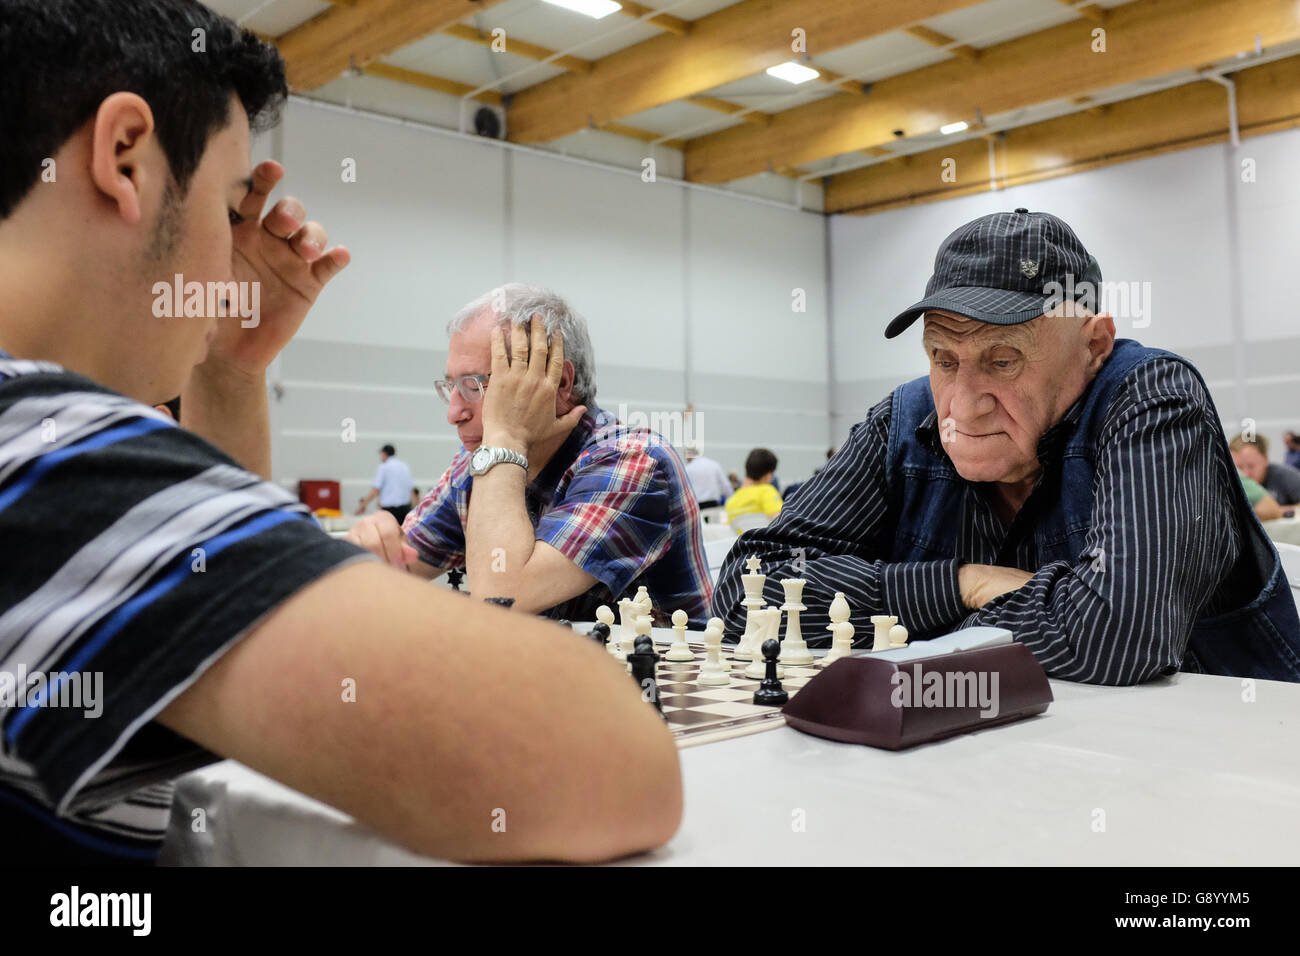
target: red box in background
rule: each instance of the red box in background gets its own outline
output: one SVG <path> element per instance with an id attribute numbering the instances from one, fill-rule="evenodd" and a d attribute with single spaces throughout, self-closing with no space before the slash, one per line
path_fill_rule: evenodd
<path id="1" fill-rule="evenodd" d="M 340 485 L 339 481 L 314 480 L 299 480 L 299 500 L 313 512 L 323 508 L 332 509 L 336 511 L 340 511 Z"/>

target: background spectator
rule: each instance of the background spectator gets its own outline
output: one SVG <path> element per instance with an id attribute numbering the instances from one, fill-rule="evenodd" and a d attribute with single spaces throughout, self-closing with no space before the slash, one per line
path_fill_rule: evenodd
<path id="1" fill-rule="evenodd" d="M 733 522 L 741 515 L 760 512 L 771 518 L 779 513 L 783 503 L 780 494 L 772 484 L 777 458 L 773 452 L 764 448 L 756 448 L 748 454 L 745 465 L 746 477 L 742 485 L 726 502 L 728 521 Z"/>
<path id="2" fill-rule="evenodd" d="M 407 464 L 396 457 L 394 445 L 386 444 L 379 452 L 381 462 L 372 481 L 372 489 L 362 500 L 355 514 L 362 515 L 371 501 L 378 495 L 381 509 L 390 512 L 400 525 L 411 509 L 413 497 L 413 482 L 411 472 Z"/>

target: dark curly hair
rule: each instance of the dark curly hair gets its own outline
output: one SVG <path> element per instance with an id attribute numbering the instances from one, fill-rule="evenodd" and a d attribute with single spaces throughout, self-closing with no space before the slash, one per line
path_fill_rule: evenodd
<path id="1" fill-rule="evenodd" d="M 230 122 L 230 97 L 237 94 L 255 132 L 275 126 L 288 93 L 283 60 L 275 48 L 195 0 L 0 0 L 0 221 L 11 215 L 40 177 L 44 165 L 114 92 L 138 93 L 153 110 L 158 138 L 182 198 L 206 149 L 210 136 Z"/>

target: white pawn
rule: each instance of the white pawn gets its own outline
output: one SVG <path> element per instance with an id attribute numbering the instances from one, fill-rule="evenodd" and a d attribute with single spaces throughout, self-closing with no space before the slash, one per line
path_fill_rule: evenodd
<path id="1" fill-rule="evenodd" d="M 905 627 L 901 625 L 894 625 L 889 632 L 889 640 L 890 648 L 900 648 L 906 646 L 909 638 L 909 633 Z"/>
<path id="2" fill-rule="evenodd" d="M 674 638 L 668 651 L 665 655 L 665 660 L 675 662 L 689 662 L 694 660 L 695 656 L 687 641 L 686 633 L 689 616 L 684 610 L 678 609 L 672 615 Z"/>
<path id="3" fill-rule="evenodd" d="M 798 578 L 787 578 L 780 582 L 785 593 L 785 602 L 780 608 L 787 613 L 785 634 L 779 659 L 781 663 L 793 666 L 808 665 L 815 659 L 802 638 L 799 615 L 806 607 L 801 603 L 802 591 L 806 582 Z"/>
<path id="4" fill-rule="evenodd" d="M 890 640 L 889 634 L 891 627 L 898 624 L 898 617 L 889 615 L 874 615 L 869 618 L 875 629 L 872 651 L 889 650 Z"/>
<path id="5" fill-rule="evenodd" d="M 721 648 L 723 632 L 723 622 L 717 618 L 711 618 L 704 633 L 704 642 L 706 650 L 706 658 L 701 668 L 697 681 L 701 686 L 724 686 L 730 684 L 731 680 L 727 667 L 721 656 Z"/>
<path id="6" fill-rule="evenodd" d="M 745 669 L 744 676 L 751 679 L 763 679 L 766 674 L 766 662 L 761 653 L 762 645 L 770 638 L 776 638 L 779 633 L 781 610 L 777 607 L 769 607 L 757 613 L 759 623 L 755 633 L 753 646 L 755 650 L 754 659 Z M 776 676 L 779 680 L 784 678 L 784 668 L 778 663 Z"/>
<path id="7" fill-rule="evenodd" d="M 852 649 L 852 642 L 854 631 L 853 625 L 848 620 L 844 620 L 830 624 L 827 628 L 833 631 L 833 641 L 831 649 L 823 660 L 823 664 L 827 665 L 841 658 L 850 656 Z"/>

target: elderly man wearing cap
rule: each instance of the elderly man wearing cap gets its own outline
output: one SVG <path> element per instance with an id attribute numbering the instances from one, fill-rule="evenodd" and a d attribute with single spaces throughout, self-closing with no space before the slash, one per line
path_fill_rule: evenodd
<path id="1" fill-rule="evenodd" d="M 1300 681 L 1300 622 L 1275 549 L 1248 506 L 1204 380 L 1186 359 L 1116 337 L 1113 317 L 1093 312 L 1101 277 L 1099 266 L 1067 224 L 1052 215 L 1019 210 L 979 218 L 953 232 L 940 246 L 925 297 L 891 321 L 885 336 L 897 336 L 919 318 L 931 374 L 900 386 L 871 409 L 841 450 L 769 527 L 746 534 L 731 552 L 719 578 L 713 607 L 732 635 L 743 629 L 740 572 L 751 555 L 762 560 L 768 603 L 782 603 L 781 578 L 803 577 L 804 634 L 823 633 L 835 591 L 847 594 L 860 644 L 871 641 L 870 615 L 891 614 L 922 639 L 974 624 L 1006 627 L 1033 652 L 1051 676 L 1092 683 L 1134 684 L 1181 670 Z"/>

